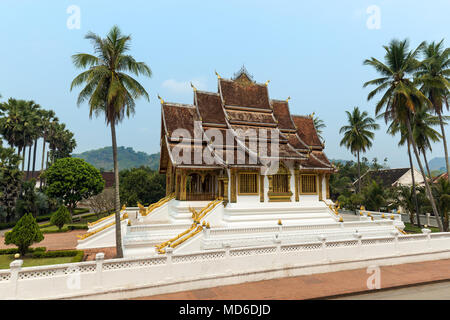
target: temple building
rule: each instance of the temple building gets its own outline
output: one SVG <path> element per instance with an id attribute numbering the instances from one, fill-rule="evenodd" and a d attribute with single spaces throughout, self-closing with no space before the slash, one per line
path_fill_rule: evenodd
<path id="1" fill-rule="evenodd" d="M 329 178 L 336 170 L 324 153 L 324 144 L 318 136 L 312 115 L 291 115 L 288 100 L 269 99 L 268 83 L 257 83 L 243 67 L 232 79 L 222 78 L 217 72 L 218 92 L 206 92 L 198 90 L 193 86 L 193 104 L 183 104 L 168 102 L 161 98 L 160 173 L 166 176 L 166 196 L 159 201 L 146 207 L 139 203 L 137 208 L 124 207 L 121 213 L 122 240 L 125 256 L 159 255 L 174 251 L 182 254 L 206 251 L 226 247 L 260 247 L 275 241 L 283 243 L 306 243 L 315 241 L 318 237 L 336 239 L 354 239 L 355 235 L 369 238 L 399 233 L 404 226 L 399 215 L 393 214 L 376 219 L 369 214 L 362 213 L 357 221 L 345 221 L 330 198 Z M 87 233 L 80 238 L 78 248 L 99 248 L 115 246 L 115 221 L 112 215 L 90 225 Z"/>
<path id="2" fill-rule="evenodd" d="M 269 99 L 268 84 L 256 83 L 244 68 L 232 79 L 224 79 L 218 76 L 218 93 L 199 91 L 194 86 L 194 101 L 192 105 L 179 104 L 162 101 L 161 156 L 159 172 L 166 175 L 166 194 L 175 193 L 175 199 L 181 201 L 212 200 L 218 197 L 223 198 L 225 203 L 234 203 L 245 202 L 252 203 L 283 202 L 322 201 L 329 198 L 329 177 L 335 170 L 323 152 L 324 146 L 317 134 L 312 116 L 299 116 L 290 114 L 288 99 L 284 100 Z M 276 163 L 278 170 L 265 175 L 261 167 L 268 163 Z M 180 136 L 172 134 L 181 129 L 190 134 L 180 141 Z M 203 159 L 205 153 L 213 156 Z M 196 156 L 202 161 L 194 161 Z"/>

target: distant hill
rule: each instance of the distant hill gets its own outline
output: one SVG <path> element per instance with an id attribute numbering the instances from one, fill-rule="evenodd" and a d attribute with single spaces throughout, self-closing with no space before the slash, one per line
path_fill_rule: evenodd
<path id="1" fill-rule="evenodd" d="M 130 147 L 118 147 L 118 152 L 119 170 L 144 166 L 148 166 L 154 170 L 158 170 L 160 157 L 159 153 L 151 154 L 150 155 L 144 152 L 136 152 Z M 105 147 L 95 150 L 91 150 L 78 154 L 73 154 L 72 157 L 82 158 L 97 168 L 107 171 L 113 170 L 113 164 L 112 147 Z"/>
<path id="2" fill-rule="evenodd" d="M 431 171 L 438 170 L 441 172 L 442 172 L 446 171 L 445 158 L 446 157 L 436 157 L 432 159 L 428 162 Z"/>

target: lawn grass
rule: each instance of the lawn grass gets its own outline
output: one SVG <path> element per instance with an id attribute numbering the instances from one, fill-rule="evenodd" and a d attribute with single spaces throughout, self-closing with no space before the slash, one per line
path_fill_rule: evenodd
<path id="1" fill-rule="evenodd" d="M 69 263 L 73 262 L 74 257 L 67 257 L 45 258 L 32 258 L 27 256 L 19 258 L 23 260 L 23 263 L 22 267 L 27 267 L 47 265 L 51 265 Z M 10 263 L 14 260 L 14 255 L 0 255 L 0 269 L 10 269 Z"/>
<path id="2" fill-rule="evenodd" d="M 416 225 L 412 225 L 411 223 L 404 222 L 405 226 L 404 231 L 408 233 L 422 233 L 421 228 L 418 228 Z M 431 230 L 431 232 L 440 232 L 438 228 L 434 227 L 427 226 L 429 227 L 427 228 Z M 423 226 L 422 227 L 423 229 Z"/>

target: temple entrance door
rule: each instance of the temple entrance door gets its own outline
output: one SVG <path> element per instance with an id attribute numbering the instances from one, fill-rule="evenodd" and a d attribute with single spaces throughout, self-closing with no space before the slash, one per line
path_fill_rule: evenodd
<path id="1" fill-rule="evenodd" d="M 224 198 L 224 182 L 223 180 L 219 180 L 218 187 L 218 196 L 222 198 Z"/>
<path id="2" fill-rule="evenodd" d="M 186 188 L 186 200 L 194 201 L 198 201 L 213 200 L 215 197 L 215 187 L 214 183 L 215 181 L 214 177 L 210 174 L 202 175 L 197 173 L 193 173 L 188 176 Z"/>

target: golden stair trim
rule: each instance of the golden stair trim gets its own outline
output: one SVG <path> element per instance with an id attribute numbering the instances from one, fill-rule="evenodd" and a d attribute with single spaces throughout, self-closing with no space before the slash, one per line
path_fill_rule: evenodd
<path id="1" fill-rule="evenodd" d="M 188 229 L 179 234 L 175 237 L 168 240 L 160 244 L 155 246 L 158 253 L 163 254 L 167 251 L 163 249 L 168 246 L 169 247 L 174 248 L 197 234 L 205 228 L 209 228 L 209 223 L 204 222 L 201 225 L 201 220 L 220 203 L 224 200 L 220 198 L 218 198 L 208 203 L 208 204 L 203 208 L 198 212 L 192 208 L 188 208 L 192 213 L 192 218 L 194 222 Z"/>

